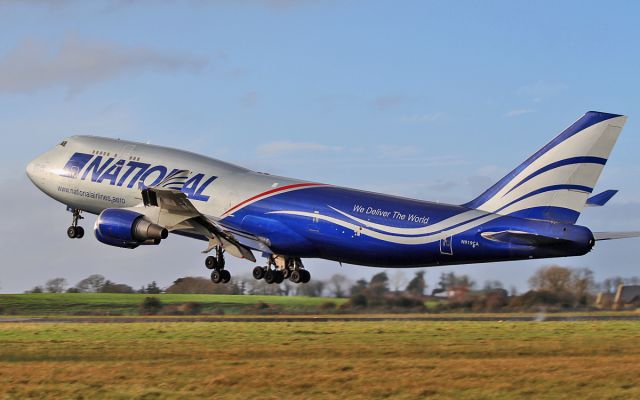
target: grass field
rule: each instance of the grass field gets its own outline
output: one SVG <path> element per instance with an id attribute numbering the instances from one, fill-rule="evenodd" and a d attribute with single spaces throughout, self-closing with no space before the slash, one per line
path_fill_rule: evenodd
<path id="1" fill-rule="evenodd" d="M 625 399 L 640 398 L 640 325 L 636 322 L 414 322 L 373 322 L 166 323 L 90 324 L 0 324 L 0 399 L 45 398 L 84 399 L 200 399 L 205 398 L 254 399 L 421 399 L 425 398 L 442 399 Z"/>
<path id="2" fill-rule="evenodd" d="M 156 295 L 136 294 L 82 293 L 63 293 L 57 294 L 41 293 L 36 294 L 0 294 L 0 314 L 23 315 L 133 315 L 138 314 L 140 305 L 145 297 L 157 297 L 166 305 L 173 305 L 196 302 L 201 304 L 203 313 L 210 313 L 222 310 L 226 314 L 249 313 L 255 310 L 255 304 L 262 302 L 275 306 L 277 310 L 287 313 L 300 313 L 316 310 L 319 305 L 328 301 L 332 301 L 337 305 L 344 303 L 347 299 L 331 299 L 315 297 L 275 296 L 266 296 L 254 295 L 250 296 L 228 295 L 182 294 L 160 294 Z"/>

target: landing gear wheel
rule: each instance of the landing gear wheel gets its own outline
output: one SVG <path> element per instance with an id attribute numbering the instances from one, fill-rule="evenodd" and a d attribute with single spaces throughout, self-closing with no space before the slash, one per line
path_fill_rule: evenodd
<path id="1" fill-rule="evenodd" d="M 277 285 L 278 284 L 282 283 L 284 279 L 284 275 L 282 271 L 277 270 L 275 271 L 274 272 L 274 281 Z"/>
<path id="2" fill-rule="evenodd" d="M 81 215 L 81 210 L 68 208 L 69 211 L 72 211 L 73 216 L 72 218 L 72 222 L 71 226 L 67 230 L 67 234 L 70 239 L 76 238 L 82 238 L 84 235 L 84 229 L 78 225 L 79 220 L 84 219 Z"/>
<path id="3" fill-rule="evenodd" d="M 207 256 L 205 260 L 205 267 L 208 269 L 218 269 L 218 261 L 216 257 L 214 256 Z"/>
<path id="4" fill-rule="evenodd" d="M 267 270 L 264 275 L 264 279 L 266 283 L 271 284 L 273 284 L 275 281 L 275 275 L 273 270 Z"/>
<path id="5" fill-rule="evenodd" d="M 221 272 L 217 270 L 214 270 L 211 274 L 211 280 L 212 282 L 217 284 L 221 282 L 222 279 Z"/>
<path id="6" fill-rule="evenodd" d="M 67 234 L 70 239 L 73 239 L 77 237 L 77 227 L 73 226 L 70 226 L 67 230 Z"/>
<path id="7" fill-rule="evenodd" d="M 302 279 L 301 275 L 300 270 L 296 270 L 292 271 L 289 277 L 290 281 L 297 284 L 298 283 L 300 283 Z"/>
<path id="8" fill-rule="evenodd" d="M 221 279 L 222 283 L 227 283 L 230 281 L 231 277 L 231 275 L 229 271 L 227 270 L 222 270 L 220 271 Z"/>
<path id="9" fill-rule="evenodd" d="M 300 270 L 301 274 L 301 282 L 303 283 L 307 283 L 310 281 L 311 277 L 309 271 L 305 270 Z"/>
<path id="10" fill-rule="evenodd" d="M 282 275 L 283 275 L 283 279 L 289 279 L 289 278 L 291 274 L 292 270 L 285 268 L 285 269 L 281 271 Z"/>
<path id="11" fill-rule="evenodd" d="M 259 280 L 265 277 L 265 270 L 263 267 L 257 266 L 253 269 L 253 270 L 252 274 L 254 279 Z"/>

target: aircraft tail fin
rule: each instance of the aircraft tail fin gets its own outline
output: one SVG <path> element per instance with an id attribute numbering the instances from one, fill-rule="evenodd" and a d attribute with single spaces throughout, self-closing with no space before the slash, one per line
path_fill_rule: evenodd
<path id="1" fill-rule="evenodd" d="M 501 180 L 478 197 L 464 206 L 489 212 L 526 218 L 569 223 L 575 223 L 593 190 L 612 149 L 626 121 L 626 116 L 599 112 L 590 111 L 579 119 Z"/>

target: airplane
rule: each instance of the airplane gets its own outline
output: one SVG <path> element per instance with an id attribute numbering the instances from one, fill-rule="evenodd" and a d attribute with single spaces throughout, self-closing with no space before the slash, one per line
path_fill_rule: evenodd
<path id="1" fill-rule="evenodd" d="M 67 206 L 72 215 L 72 223 L 67 232 L 68 238 L 83 238 L 84 230 L 79 224 L 83 212 L 98 215 L 94 227 L 95 238 L 104 244 L 131 249 L 144 245 L 159 245 L 170 233 L 207 241 L 205 262 L 214 283 L 228 283 L 232 276 L 225 267 L 225 253 L 256 263 L 254 251 L 266 258 L 265 265 L 256 265 L 252 272 L 254 278 L 277 284 L 287 279 L 295 283 L 308 283 L 311 276 L 301 259 L 321 258 L 343 263 L 386 268 L 435 266 L 585 255 L 592 249 L 596 241 L 640 236 L 640 232 L 594 232 L 575 223 L 586 206 L 602 206 L 617 192 L 611 189 L 591 197 L 596 183 L 628 117 L 591 110 L 478 197 L 462 205 L 443 204 L 282 177 L 255 171 L 187 151 L 117 139 L 92 136 L 71 136 L 29 163 L 26 172 L 31 181 L 44 193 Z"/>

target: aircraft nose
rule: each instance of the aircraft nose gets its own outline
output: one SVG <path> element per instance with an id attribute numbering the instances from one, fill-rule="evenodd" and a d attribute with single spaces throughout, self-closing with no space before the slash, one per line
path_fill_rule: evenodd
<path id="1" fill-rule="evenodd" d="M 31 181 L 38 186 L 38 183 L 44 179 L 43 173 L 44 169 L 47 164 L 47 162 L 44 156 L 39 156 L 28 163 L 25 170 L 26 174 Z"/>
<path id="2" fill-rule="evenodd" d="M 35 176 L 35 160 L 30 162 L 29 162 L 26 167 L 26 174 L 29 178 L 29 179 L 33 181 Z"/>

